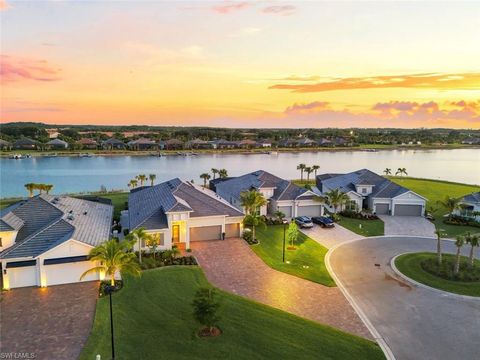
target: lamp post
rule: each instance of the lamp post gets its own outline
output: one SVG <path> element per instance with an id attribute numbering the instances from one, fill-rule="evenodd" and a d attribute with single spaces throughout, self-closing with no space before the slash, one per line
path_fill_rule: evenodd
<path id="1" fill-rule="evenodd" d="M 282 261 L 285 262 L 285 251 L 286 235 L 286 225 L 288 222 L 288 221 L 284 219 L 282 222 L 283 222 L 283 231 L 284 229 L 283 236 L 283 252 Z"/>
<path id="2" fill-rule="evenodd" d="M 115 360 L 115 355 L 114 334 L 113 318 L 112 301 L 112 294 L 115 290 L 115 287 L 111 285 L 105 285 L 104 290 L 105 293 L 109 295 L 110 311 L 110 318 L 111 338 L 111 360 Z"/>

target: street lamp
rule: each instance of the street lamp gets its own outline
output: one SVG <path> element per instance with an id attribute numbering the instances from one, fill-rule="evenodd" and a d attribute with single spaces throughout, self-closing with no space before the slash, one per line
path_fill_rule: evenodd
<path id="1" fill-rule="evenodd" d="M 110 318 L 111 338 L 111 359 L 114 360 L 115 358 L 114 334 L 113 318 L 112 301 L 112 294 L 115 290 L 115 286 L 110 285 L 106 285 L 105 284 L 104 289 L 105 294 L 109 295 L 110 309 Z"/>
<path id="2" fill-rule="evenodd" d="M 285 262 L 285 250 L 286 234 L 286 225 L 288 222 L 288 221 L 284 219 L 282 220 L 283 224 L 283 231 L 284 229 L 283 238 L 283 252 L 282 261 Z"/>

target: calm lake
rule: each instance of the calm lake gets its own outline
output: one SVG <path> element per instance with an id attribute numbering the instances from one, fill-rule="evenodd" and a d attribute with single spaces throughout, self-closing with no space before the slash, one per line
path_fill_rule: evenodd
<path id="1" fill-rule="evenodd" d="M 26 191 L 23 185 L 30 182 L 49 183 L 54 185 L 54 193 L 75 193 L 89 191 L 98 191 L 102 185 L 109 189 L 127 189 L 128 181 L 140 173 L 157 175 L 156 183 L 176 177 L 186 180 L 193 180 L 197 183 L 203 183 L 199 176 L 202 172 L 209 172 L 211 168 L 227 168 L 229 175 L 238 175 L 257 170 L 263 169 L 284 178 L 292 179 L 301 177 L 295 167 L 300 163 L 322 166 L 318 173 L 330 172 L 335 173 L 352 171 L 363 168 L 368 168 L 380 174 L 387 167 L 394 171 L 399 167 L 406 167 L 409 176 L 437 179 L 473 184 L 480 184 L 480 149 L 456 149 L 454 150 L 398 150 L 371 152 L 356 151 L 284 153 L 272 154 L 209 154 L 185 157 L 177 156 L 154 157 L 150 156 L 95 156 L 90 158 L 70 157 L 56 157 L 52 158 L 42 157 L 18 160 L 0 158 L 0 197 L 26 196 Z"/>

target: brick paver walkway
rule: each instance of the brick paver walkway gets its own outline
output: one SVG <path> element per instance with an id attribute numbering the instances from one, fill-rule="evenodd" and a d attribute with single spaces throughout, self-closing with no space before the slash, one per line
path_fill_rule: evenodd
<path id="1" fill-rule="evenodd" d="M 249 247 L 242 239 L 229 239 L 224 241 L 213 241 L 195 242 L 191 244 L 193 252 L 211 283 L 220 288 L 225 290 L 309 319 L 367 338 L 372 339 L 372 336 L 339 289 L 335 287 L 331 288 L 277 271 L 267 266 Z"/>
<path id="2" fill-rule="evenodd" d="M 77 359 L 89 335 L 93 322 L 97 297 L 98 282 L 87 282 L 82 283 L 54 286 L 42 289 L 34 287 L 14 289 L 3 293 L 0 305 L 0 353 L 35 353 L 35 360 L 72 360 Z"/>

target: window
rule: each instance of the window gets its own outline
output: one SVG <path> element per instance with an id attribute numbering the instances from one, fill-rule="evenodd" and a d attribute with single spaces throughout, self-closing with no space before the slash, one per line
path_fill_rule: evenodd
<path id="1" fill-rule="evenodd" d="M 357 204 L 355 200 L 349 200 L 346 204 L 346 210 L 355 211 L 357 211 Z"/>
<path id="2" fill-rule="evenodd" d="M 362 188 L 362 194 L 366 194 L 367 192 L 367 188 Z"/>

